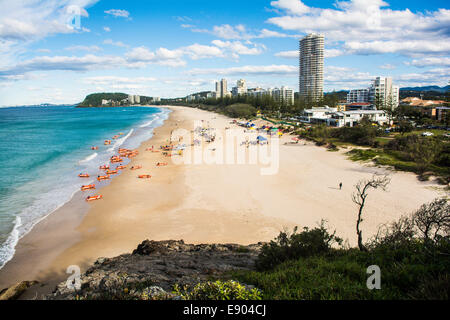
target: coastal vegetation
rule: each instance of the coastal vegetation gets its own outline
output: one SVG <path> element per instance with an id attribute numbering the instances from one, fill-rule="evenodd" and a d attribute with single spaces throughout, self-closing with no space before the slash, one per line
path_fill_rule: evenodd
<path id="1" fill-rule="evenodd" d="M 202 99 L 189 102 L 184 101 L 184 99 L 164 99 L 161 103 L 199 108 L 205 110 L 216 112 L 232 117 L 237 117 L 226 111 L 227 107 L 235 105 L 245 105 L 248 107 L 252 106 L 255 110 L 259 110 L 265 115 L 269 117 L 282 118 L 286 118 L 298 115 L 303 109 L 315 106 L 322 106 L 327 105 L 331 107 L 337 106 L 339 99 L 343 97 L 343 92 L 332 92 L 325 94 L 323 99 L 313 104 L 299 99 L 298 94 L 295 94 L 295 98 L 294 105 L 290 105 L 282 101 L 277 101 L 272 97 L 268 95 L 256 96 L 243 95 L 232 97 Z"/>
<path id="2" fill-rule="evenodd" d="M 111 101 L 109 103 L 118 106 L 128 106 L 131 104 L 128 100 L 129 95 L 124 93 L 94 93 L 87 96 L 84 101 L 79 104 L 78 107 L 101 107 L 103 100 Z M 145 96 L 140 96 L 140 102 L 137 104 L 144 105 L 148 105 L 153 103 L 153 98 Z"/>
<path id="3" fill-rule="evenodd" d="M 210 245 L 189 245 L 181 241 L 143 241 L 131 255 L 124 255 L 114 258 L 101 258 L 83 276 L 80 290 L 72 291 L 68 289 L 65 282 L 60 284 L 50 299 L 109 300 L 331 300 L 410 300 L 439 299 L 448 300 L 450 296 L 450 206 L 448 198 L 439 198 L 422 206 L 411 214 L 402 216 L 398 220 L 381 226 L 376 234 L 364 242 L 362 247 L 351 247 L 322 221 L 316 228 L 294 228 L 293 232 L 283 231 L 273 240 L 268 243 L 248 246 L 214 244 Z M 366 182 L 385 185 L 387 181 L 383 176 Z M 354 217 L 360 221 L 360 214 Z M 360 183 L 363 188 L 368 183 Z M 377 275 L 378 280 L 374 280 L 373 275 Z"/>
<path id="4" fill-rule="evenodd" d="M 426 204 L 410 215 L 404 216 L 397 221 L 381 227 L 376 235 L 364 244 L 365 250 L 343 246 L 339 238 L 325 228 L 323 222 L 317 227 L 311 230 L 306 228 L 299 234 L 296 228 L 293 233 L 281 232 L 277 238 L 263 247 L 257 261 L 257 270 L 232 272 L 228 276 L 245 283 L 252 284 L 263 291 L 263 299 L 327 300 L 380 299 L 450 299 L 450 207 L 447 199 L 437 199 L 431 203 Z M 379 266 L 381 273 L 381 289 L 368 290 L 367 283 L 369 266 Z"/>
<path id="5" fill-rule="evenodd" d="M 102 100 L 111 100 L 117 102 L 119 102 L 123 100 L 128 98 L 128 95 L 123 93 L 96 93 L 86 96 L 86 97 L 83 102 L 82 102 L 77 106 L 82 107 L 98 107 L 102 106 Z"/>
<path id="6" fill-rule="evenodd" d="M 364 149 L 359 148 L 351 150 L 348 155 L 351 160 L 358 161 L 372 161 L 378 165 L 384 165 L 391 166 L 398 170 L 413 172 L 421 176 L 428 172 L 440 176 L 446 180 L 450 179 L 450 142 L 448 138 L 443 135 L 443 131 L 435 130 L 435 135 L 428 137 L 422 136 L 420 131 L 388 133 L 382 128 L 363 121 L 360 125 L 353 127 L 332 128 L 321 125 L 308 128 L 300 133 L 301 137 L 314 141 L 318 145 L 327 145 L 331 144 L 344 145 L 351 145 L 355 147 L 363 147 Z"/>

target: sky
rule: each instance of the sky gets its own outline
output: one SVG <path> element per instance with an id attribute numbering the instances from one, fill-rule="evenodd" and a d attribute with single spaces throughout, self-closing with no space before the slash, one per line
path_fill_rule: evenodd
<path id="1" fill-rule="evenodd" d="M 0 0 L 0 106 L 25 105 L 45 103 L 63 104 L 81 102 L 87 94 L 98 92 L 114 92 L 171 98 L 185 96 L 198 91 L 213 91 L 215 81 L 225 77 L 229 82 L 229 91 L 239 78 L 247 79 L 248 87 L 275 87 L 288 86 L 298 91 L 298 41 L 307 34 L 314 32 L 325 34 L 325 91 L 341 90 L 368 87 L 372 78 L 379 76 L 391 76 L 396 84 L 402 87 L 413 86 L 448 85 L 450 76 L 450 2 L 433 0 L 344 0 L 340 1 L 318 0 L 231 0 L 223 1 L 201 0 L 126 0 Z"/>

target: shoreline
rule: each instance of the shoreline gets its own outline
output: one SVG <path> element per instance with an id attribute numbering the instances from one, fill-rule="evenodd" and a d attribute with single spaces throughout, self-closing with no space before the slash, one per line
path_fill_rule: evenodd
<path id="1" fill-rule="evenodd" d="M 314 227 L 322 218 L 327 219 L 329 227 L 337 230 L 337 234 L 353 244 L 354 240 L 355 209 L 350 198 L 352 187 L 360 178 L 369 176 L 374 172 L 387 172 L 382 168 L 375 168 L 350 161 L 340 152 L 332 153 L 311 144 L 286 146 L 280 143 L 280 172 L 273 176 L 261 176 L 257 165 L 175 165 L 171 163 L 166 167 L 156 168 L 156 162 L 170 162 L 160 154 L 144 151 L 153 145 L 157 148 L 166 143 L 172 130 L 179 128 L 193 130 L 192 123 L 196 120 L 206 120 L 221 131 L 228 126 L 231 119 L 214 113 L 187 107 L 167 107 L 173 110 L 162 126 L 155 128 L 152 138 L 141 143 L 139 156 L 131 160 L 129 166 L 139 164 L 145 166 L 139 171 L 126 170 L 100 190 L 105 199 L 88 205 L 82 200 L 86 213 L 79 213 L 83 210 L 75 198 L 71 200 L 73 208 L 65 205 L 37 226 L 20 241 L 16 248 L 16 253 L 0 272 L 0 289 L 23 280 L 38 280 L 45 284 L 23 297 L 28 298 L 35 294 L 51 292 L 56 284 L 67 279 L 66 268 L 71 265 L 79 265 L 82 271 L 100 257 L 114 257 L 131 251 L 144 240 L 184 240 L 188 243 L 236 243 L 244 245 L 273 239 L 280 231 L 298 226 Z M 373 234 L 379 224 L 389 222 L 431 200 L 438 195 L 433 183 L 418 181 L 412 173 L 394 172 L 392 185 L 388 193 L 374 191 L 366 208 L 367 214 L 364 228 L 365 238 Z M 151 174 L 153 178 L 146 182 L 136 178 L 137 174 Z M 336 191 L 337 181 L 344 181 L 344 191 Z M 282 142 L 289 141 L 290 137 L 284 137 Z"/>
<path id="2" fill-rule="evenodd" d="M 0 290 L 6 287 L 26 279 L 35 277 L 39 274 L 42 274 L 45 280 L 49 262 L 66 249 L 81 239 L 79 232 L 76 229 L 81 223 L 83 219 L 89 211 L 89 205 L 85 201 L 85 194 L 77 190 L 69 200 L 44 216 L 31 228 L 31 230 L 19 238 L 15 246 L 13 255 L 0 270 Z M 99 192 L 109 185 L 121 175 L 117 175 L 105 183 L 96 190 Z M 157 107 L 149 105 L 142 105 L 141 107 L 149 107 L 161 109 L 171 109 L 167 106 L 161 106 Z M 173 111 L 169 111 L 167 119 L 160 126 L 153 129 L 153 131 L 163 126 Z M 154 133 L 151 138 L 141 142 L 140 146 L 149 141 L 154 137 Z M 133 159 L 130 159 L 128 166 L 132 163 Z M 61 228 L 63 232 L 57 230 Z M 51 283 L 57 283 L 55 280 Z M 37 243 L 42 245 L 34 245 Z"/>

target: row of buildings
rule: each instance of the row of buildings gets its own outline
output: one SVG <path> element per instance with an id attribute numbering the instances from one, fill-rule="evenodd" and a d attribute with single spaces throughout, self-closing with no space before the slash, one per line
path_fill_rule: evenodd
<path id="1" fill-rule="evenodd" d="M 399 86 L 394 85 L 391 77 L 376 77 L 368 88 L 362 89 L 358 89 L 350 90 L 347 96 L 347 103 L 370 103 L 374 105 L 378 108 L 387 108 L 392 110 L 398 107 L 399 104 L 400 90 Z"/>
<path id="2" fill-rule="evenodd" d="M 213 98 L 220 98 L 244 96 L 257 97 L 270 96 L 277 102 L 281 104 L 288 105 L 294 105 L 294 90 L 284 86 L 280 88 L 272 88 L 264 89 L 259 87 L 255 88 L 247 88 L 246 80 L 242 79 L 237 80 L 236 85 L 230 92 L 228 89 L 228 83 L 226 79 L 222 79 L 215 83 L 215 91 L 204 92 L 190 95 L 187 97 L 187 101 L 193 101 L 206 99 Z"/>
<path id="3" fill-rule="evenodd" d="M 304 123 L 317 124 L 324 124 L 335 127 L 343 127 L 345 126 L 352 127 L 358 123 L 364 118 L 380 125 L 389 124 L 389 119 L 385 111 L 373 109 L 357 109 L 345 111 L 342 111 L 337 108 L 322 107 L 324 108 L 313 108 L 304 110 L 298 120 Z"/>
<path id="4" fill-rule="evenodd" d="M 120 106 L 136 104 L 140 104 L 141 100 L 141 97 L 137 95 L 129 95 L 128 98 L 124 99 L 120 101 L 110 100 L 102 99 L 102 106 Z"/>
<path id="5" fill-rule="evenodd" d="M 299 93 L 300 99 L 311 102 L 318 102 L 323 98 L 324 76 L 324 35 L 311 33 L 300 40 L 299 53 Z M 371 103 L 377 106 L 377 108 L 386 108 L 390 107 L 395 110 L 399 103 L 399 87 L 394 85 L 391 77 L 376 77 L 368 88 L 352 90 L 348 93 L 347 103 Z"/>
<path id="6" fill-rule="evenodd" d="M 323 123 L 333 127 L 353 126 L 359 122 L 364 118 L 382 125 L 389 122 L 389 118 L 386 112 L 380 109 L 390 108 L 393 111 L 399 104 L 399 87 L 394 85 L 391 77 L 376 77 L 368 88 L 352 90 L 347 94 L 347 103 L 341 104 L 336 108 L 329 108 L 329 107 L 305 109 L 298 119 L 303 122 L 308 123 Z M 318 102 L 323 98 L 324 76 L 324 35 L 312 33 L 300 40 L 299 47 L 299 97 L 304 101 L 312 103 Z"/>
<path id="7" fill-rule="evenodd" d="M 138 95 L 129 95 L 127 96 L 129 97 L 119 101 L 102 99 L 102 106 L 118 106 L 137 105 L 149 103 L 156 103 L 161 101 L 162 100 L 158 97 L 154 97 L 150 98 L 146 97 L 142 97 Z"/>

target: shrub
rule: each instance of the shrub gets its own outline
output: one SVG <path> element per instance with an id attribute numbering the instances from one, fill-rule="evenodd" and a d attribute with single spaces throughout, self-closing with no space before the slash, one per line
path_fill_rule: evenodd
<path id="1" fill-rule="evenodd" d="M 270 269 L 287 260 L 300 258 L 328 252 L 333 244 L 336 243 L 341 246 L 342 242 L 342 239 L 335 236 L 335 231 L 331 235 L 325 226 L 325 222 L 323 219 L 319 227 L 317 227 L 311 230 L 309 228 L 305 227 L 301 233 L 297 233 L 298 228 L 296 227 L 291 235 L 286 232 L 281 232 L 275 240 L 263 246 L 256 262 L 256 268 L 259 270 L 265 270 Z"/>
<path id="2" fill-rule="evenodd" d="M 243 285 L 238 282 L 231 280 L 224 282 L 220 281 L 200 283 L 191 289 L 187 286 L 181 288 L 176 284 L 174 288 L 174 294 L 182 297 L 183 300 L 262 300 L 262 295 L 261 291 L 255 288 L 251 289 L 248 289 Z"/>
<path id="3" fill-rule="evenodd" d="M 225 107 L 224 113 L 228 116 L 235 118 L 250 118 L 256 116 L 257 111 L 256 108 L 250 105 L 244 104 L 234 104 L 229 106 Z"/>

